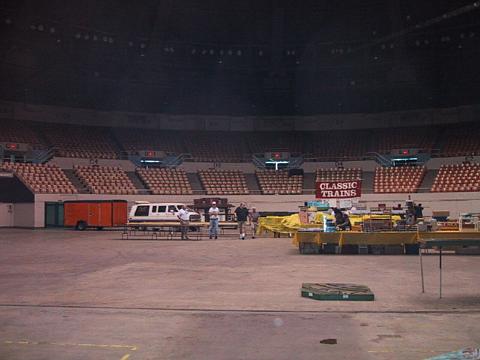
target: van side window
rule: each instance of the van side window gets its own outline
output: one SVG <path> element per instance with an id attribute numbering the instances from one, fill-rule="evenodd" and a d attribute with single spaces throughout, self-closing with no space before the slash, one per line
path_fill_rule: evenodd
<path id="1" fill-rule="evenodd" d="M 153 206 L 152 209 L 152 213 L 156 213 L 157 211 L 157 206 Z"/>
<path id="2" fill-rule="evenodd" d="M 149 214 L 149 207 L 148 205 L 146 206 L 138 206 L 135 212 L 135 216 L 148 216 Z"/>
<path id="3" fill-rule="evenodd" d="M 176 212 L 177 212 L 177 210 L 176 206 L 172 205 L 169 205 L 168 210 L 168 212 L 173 212 L 171 211 Z"/>
<path id="4" fill-rule="evenodd" d="M 165 213 L 166 207 L 167 206 L 158 206 L 157 212 L 160 213 Z"/>

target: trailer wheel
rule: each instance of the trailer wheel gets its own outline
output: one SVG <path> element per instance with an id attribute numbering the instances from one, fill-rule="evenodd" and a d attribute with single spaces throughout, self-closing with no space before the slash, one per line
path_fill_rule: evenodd
<path id="1" fill-rule="evenodd" d="M 85 221 L 78 221 L 76 226 L 76 230 L 83 231 L 87 228 L 87 225 Z"/>

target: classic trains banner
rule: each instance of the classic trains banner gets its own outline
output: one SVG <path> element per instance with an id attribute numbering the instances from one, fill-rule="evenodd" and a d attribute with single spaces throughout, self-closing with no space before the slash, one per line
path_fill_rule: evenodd
<path id="1" fill-rule="evenodd" d="M 361 180 L 356 180 L 354 181 L 331 181 L 327 182 L 323 181 L 316 183 L 316 199 L 343 199 L 361 197 L 361 187 L 362 183 Z"/>

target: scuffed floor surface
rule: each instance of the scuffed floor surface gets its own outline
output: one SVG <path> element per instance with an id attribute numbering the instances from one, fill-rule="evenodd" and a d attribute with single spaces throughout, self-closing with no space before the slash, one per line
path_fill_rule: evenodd
<path id="1" fill-rule="evenodd" d="M 233 236 L 212 240 L 182 242 L 178 241 L 121 240 L 120 232 L 0 229 L 0 359 L 123 359 L 423 359 L 462 348 L 480 346 L 480 256 L 444 256 L 444 299 L 438 299 L 438 257 L 424 256 L 427 294 L 421 294 L 418 256 L 301 256 L 288 239 L 266 238 L 240 241 Z M 332 282 L 365 284 L 376 294 L 375 302 L 322 302 L 300 297 L 300 287 L 303 282 Z"/>

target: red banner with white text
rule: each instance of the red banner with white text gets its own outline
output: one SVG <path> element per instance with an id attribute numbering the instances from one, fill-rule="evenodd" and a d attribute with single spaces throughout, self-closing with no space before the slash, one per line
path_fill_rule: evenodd
<path id="1" fill-rule="evenodd" d="M 362 183 L 361 180 L 356 180 L 352 181 L 324 181 L 316 182 L 316 199 L 344 199 L 360 197 L 361 195 L 361 187 Z"/>

